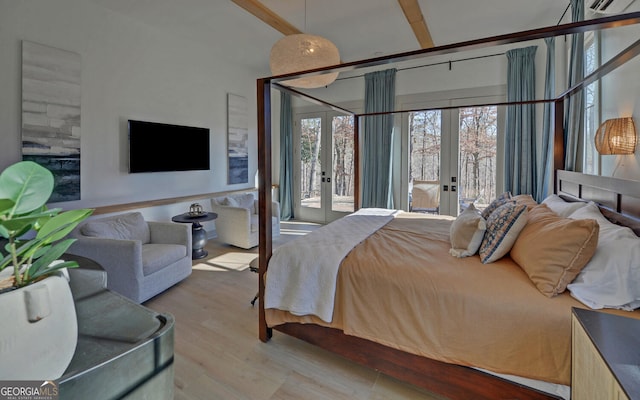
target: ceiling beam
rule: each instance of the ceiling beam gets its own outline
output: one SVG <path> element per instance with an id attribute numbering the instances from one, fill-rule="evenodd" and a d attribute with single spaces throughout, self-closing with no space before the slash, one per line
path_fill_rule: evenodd
<path id="1" fill-rule="evenodd" d="M 270 26 L 285 35 L 299 34 L 303 32 L 266 7 L 257 0 L 231 0 L 232 2 L 246 10 Z"/>
<path id="2" fill-rule="evenodd" d="M 398 0 L 399 3 L 422 49 L 434 47 L 434 43 L 422 13 L 418 0 Z"/>

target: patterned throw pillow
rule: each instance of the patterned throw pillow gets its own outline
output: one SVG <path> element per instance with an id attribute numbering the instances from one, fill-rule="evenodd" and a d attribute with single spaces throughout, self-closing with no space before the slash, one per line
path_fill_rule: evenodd
<path id="1" fill-rule="evenodd" d="M 500 195 L 494 200 L 482 211 L 481 216 L 486 220 L 488 219 L 492 212 L 502 205 L 511 202 L 511 192 L 505 192 Z"/>
<path id="2" fill-rule="evenodd" d="M 496 209 L 489 217 L 486 222 L 487 228 L 479 252 L 481 262 L 485 264 L 493 262 L 501 258 L 510 251 L 518 236 L 527 223 L 527 207 L 524 205 L 518 205 L 514 203 L 506 203 Z"/>

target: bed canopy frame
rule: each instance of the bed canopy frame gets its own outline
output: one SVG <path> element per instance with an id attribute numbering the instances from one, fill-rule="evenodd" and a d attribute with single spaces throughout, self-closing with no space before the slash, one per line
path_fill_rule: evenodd
<path id="1" fill-rule="evenodd" d="M 301 72 L 257 79 L 259 197 L 259 339 L 265 343 L 271 338 L 273 329 L 266 326 L 264 304 L 264 278 L 272 252 L 271 219 L 271 199 L 272 174 L 271 89 L 276 89 L 354 117 L 354 148 L 358 149 L 359 124 L 360 118 L 372 115 L 425 111 L 427 109 L 394 111 L 387 113 L 357 113 L 281 84 L 285 80 L 331 72 L 344 72 L 424 58 L 529 41 L 558 36 L 619 27 L 640 23 L 640 11 L 531 30 L 369 59 Z M 453 399 L 489 399 L 504 398 L 533 399 L 553 399 L 557 397 L 474 369 L 433 360 L 397 350 L 358 337 L 345 335 L 339 330 L 308 324 L 288 323 L 272 328 L 301 339 L 406 382 Z M 554 114 L 553 121 L 553 162 L 556 192 L 576 199 L 605 201 L 607 216 L 630 226 L 640 234 L 640 188 L 626 184 L 624 180 L 598 177 L 591 177 L 578 173 L 563 171 L 565 159 L 564 138 L 564 111 L 566 99 L 640 54 L 640 38 L 611 58 L 581 81 L 554 98 L 520 102 L 459 105 L 452 107 L 437 107 L 437 109 L 458 108 L 469 106 L 501 106 L 525 104 L 553 103 Z M 359 209 L 360 168 L 357 150 L 354 154 L 354 208 Z"/>

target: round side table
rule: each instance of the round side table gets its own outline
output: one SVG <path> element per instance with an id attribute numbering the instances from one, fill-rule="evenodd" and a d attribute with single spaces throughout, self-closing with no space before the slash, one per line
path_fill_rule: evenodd
<path id="1" fill-rule="evenodd" d="M 179 215 L 173 216 L 171 221 L 181 223 L 192 223 L 192 259 L 200 259 L 205 257 L 209 254 L 204 248 L 207 241 L 206 235 L 206 231 L 201 224 L 201 222 L 210 221 L 217 218 L 217 213 L 208 212 L 195 216 L 191 215 L 187 212 Z"/>

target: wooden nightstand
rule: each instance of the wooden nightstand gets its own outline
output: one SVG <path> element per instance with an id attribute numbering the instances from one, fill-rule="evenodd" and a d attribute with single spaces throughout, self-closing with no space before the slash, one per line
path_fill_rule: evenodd
<path id="1" fill-rule="evenodd" d="M 572 400 L 629 400 L 640 399 L 640 320 L 589 310 L 574 308 L 572 318 Z"/>

